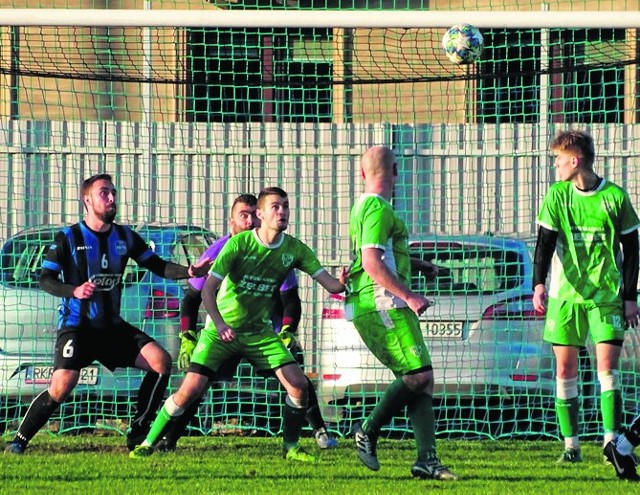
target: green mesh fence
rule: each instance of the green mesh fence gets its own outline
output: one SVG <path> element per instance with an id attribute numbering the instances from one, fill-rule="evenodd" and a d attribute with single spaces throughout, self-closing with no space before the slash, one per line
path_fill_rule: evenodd
<path id="1" fill-rule="evenodd" d="M 119 191 L 119 223 L 135 225 L 164 258 L 183 263 L 196 259 L 213 236 L 225 233 L 233 197 L 276 184 L 288 191 L 293 207 L 290 232 L 312 246 L 331 271 L 349 263 L 348 213 L 362 189 L 358 161 L 363 150 L 376 143 L 392 147 L 398 156 L 400 174 L 394 203 L 410 227 L 413 254 L 441 265 L 444 274 L 434 283 L 415 275 L 415 288 L 433 297 L 438 305 L 421 321 L 435 368 L 438 434 L 447 437 L 558 436 L 553 405 L 555 383 L 551 350 L 541 342 L 542 323 L 531 308 L 531 255 L 537 211 L 554 174 L 548 145 L 557 130 L 573 127 L 589 129 L 596 141 L 596 171 L 627 189 L 636 208 L 640 197 L 638 171 L 638 31 L 634 28 L 589 28 L 512 29 L 481 27 L 485 48 L 479 60 L 470 66 L 451 64 L 440 47 L 445 28 L 251 28 L 260 10 L 334 9 L 353 10 L 409 9 L 466 10 L 472 23 L 474 10 L 542 11 L 540 2 L 343 2 L 234 2 L 218 4 L 191 2 L 108 2 L 109 8 L 193 9 L 246 9 L 247 26 L 232 28 L 39 27 L 0 26 L 0 237 L 3 241 L 0 334 L 0 428 L 13 432 L 33 397 L 46 387 L 51 371 L 57 302 L 37 286 L 42 257 L 60 226 L 77 222 L 83 216 L 77 190 L 82 179 L 99 172 L 112 173 Z M 300 279 L 304 303 L 300 339 L 305 351 L 305 370 L 316 384 L 324 415 L 332 430 L 343 435 L 368 412 L 392 377 L 362 345 L 352 326 L 344 321 L 340 298 L 330 298 L 305 275 Z M 259 378 L 243 363 L 233 378 L 211 388 L 190 431 L 202 433 L 279 434 L 283 391 L 274 379 Z M 45 428 L 53 432 L 86 429 L 126 431 L 142 374 L 129 369 L 112 373 L 97 363 L 83 372 L 80 386 Z M 125 280 L 128 320 L 155 337 L 175 357 L 179 344 L 176 286 L 156 281 L 132 264 Z M 590 346 L 581 358 L 584 430 L 591 437 L 601 436 L 594 352 Z M 637 331 L 628 331 L 621 362 L 625 420 L 636 411 L 640 347 Z M 637 10 L 637 1 L 559 2 L 544 2 L 548 10 Z M 29 8 L 105 8 L 101 2 L 42 2 Z M 407 417 L 398 416 L 386 431 L 397 436 L 409 432 Z M 175 370 L 170 388 L 178 387 L 182 375 Z M 4 2 L 4 7 L 26 7 L 18 2 Z"/>

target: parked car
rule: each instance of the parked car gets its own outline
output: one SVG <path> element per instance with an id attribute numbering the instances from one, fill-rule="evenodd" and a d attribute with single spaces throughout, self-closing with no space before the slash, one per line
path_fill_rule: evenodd
<path id="1" fill-rule="evenodd" d="M 52 373 L 53 347 L 55 341 L 60 298 L 47 294 L 39 288 L 39 279 L 42 261 L 61 226 L 42 226 L 25 230 L 7 240 L 0 251 L 0 391 L 0 397 L 20 403 L 28 403 L 32 397 L 47 387 Z M 165 280 L 130 261 L 123 278 L 122 317 L 152 336 L 175 357 L 179 347 L 179 310 L 184 281 Z M 167 260 L 182 264 L 194 263 L 216 236 L 208 230 L 198 227 L 183 225 L 146 224 L 135 229 L 158 255 Z M 96 363 L 82 370 L 76 392 L 111 397 L 128 394 L 139 389 L 142 372 L 128 369 L 118 369 L 113 372 Z"/>
<path id="2" fill-rule="evenodd" d="M 429 349 L 435 373 L 436 393 L 441 396 L 468 396 L 494 394 L 511 394 L 534 389 L 553 390 L 552 354 L 550 348 L 542 342 L 543 317 L 534 312 L 532 301 L 532 262 L 529 247 L 523 240 L 488 236 L 436 236 L 411 239 L 410 244 L 411 256 L 434 262 L 441 270 L 435 281 L 428 281 L 423 275 L 414 274 L 411 287 L 436 301 L 420 318 L 423 333 Z M 326 417 L 333 421 L 341 421 L 345 405 L 351 400 L 362 402 L 379 392 L 394 379 L 392 373 L 379 362 L 364 345 L 353 325 L 344 319 L 342 295 L 332 295 L 326 301 L 322 317 L 321 343 L 319 353 L 319 393 Z"/>
<path id="3" fill-rule="evenodd" d="M 510 416 L 513 429 L 548 435 L 556 435 L 553 403 L 555 392 L 555 376 L 552 349 L 542 338 L 544 317 L 534 311 L 532 303 L 532 260 L 530 246 L 523 240 L 490 236 L 427 236 L 410 240 L 411 256 L 435 262 L 441 272 L 433 282 L 418 274 L 413 275 L 412 288 L 435 300 L 435 304 L 419 318 L 433 363 L 436 396 L 441 403 L 454 403 L 457 409 L 463 404 L 477 404 L 470 408 L 487 422 L 495 415 L 500 420 L 492 431 L 504 432 L 499 422 Z M 331 295 L 325 300 L 318 354 L 318 393 L 325 418 L 334 423 L 352 419 L 354 409 L 361 415 L 395 377 L 380 363 L 364 345 L 352 323 L 344 320 L 343 295 Z M 627 420 L 636 413 L 636 393 L 640 384 L 640 331 L 631 329 L 626 333 L 621 362 L 621 380 Z M 584 412 L 590 420 L 589 433 L 599 434 L 598 399 L 599 389 L 596 380 L 593 345 L 589 344 L 580 356 Z M 459 430 L 466 414 L 456 410 Z M 456 429 L 456 423 L 447 423 L 446 429 Z M 505 403 L 511 410 L 509 415 L 504 412 Z"/>

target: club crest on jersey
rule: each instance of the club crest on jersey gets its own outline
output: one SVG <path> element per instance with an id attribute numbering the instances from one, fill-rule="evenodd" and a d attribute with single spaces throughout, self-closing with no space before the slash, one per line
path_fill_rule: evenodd
<path id="1" fill-rule="evenodd" d="M 282 262 L 285 268 L 286 267 L 290 267 L 294 260 L 294 256 L 292 254 L 284 253 L 286 254 L 282 254 Z"/>
<path id="2" fill-rule="evenodd" d="M 127 252 L 127 246 L 125 241 L 123 240 L 118 240 L 115 245 L 115 249 L 117 254 L 120 255 L 125 255 Z"/>
<path id="3" fill-rule="evenodd" d="M 95 284 L 97 291 L 111 291 L 120 284 L 121 274 L 95 274 L 90 277 L 89 281 Z"/>

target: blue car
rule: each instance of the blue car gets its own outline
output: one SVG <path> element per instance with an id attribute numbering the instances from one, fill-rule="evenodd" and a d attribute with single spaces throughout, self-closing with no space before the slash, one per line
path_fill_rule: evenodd
<path id="1" fill-rule="evenodd" d="M 28 404 L 34 396 L 47 387 L 52 374 L 53 350 L 55 340 L 60 299 L 41 290 L 39 284 L 42 261 L 62 226 L 41 226 L 22 231 L 5 242 L 0 253 L 0 312 L 0 399 L 0 411 L 10 403 L 20 405 Z M 175 357 L 179 347 L 179 309 L 185 282 L 161 278 L 130 261 L 123 278 L 122 311 L 123 318 L 152 336 Z M 134 228 L 160 257 L 184 265 L 195 262 L 216 237 L 213 233 L 203 228 L 185 225 L 167 224 L 146 224 Z M 137 370 L 119 369 L 112 372 L 97 362 L 82 370 L 76 394 L 85 394 L 107 402 L 137 392 L 143 373 Z"/>

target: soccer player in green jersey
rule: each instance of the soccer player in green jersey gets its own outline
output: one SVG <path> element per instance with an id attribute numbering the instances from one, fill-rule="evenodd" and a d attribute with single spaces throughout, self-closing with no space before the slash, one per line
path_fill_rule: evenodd
<path id="1" fill-rule="evenodd" d="M 361 161 L 361 169 L 365 184 L 364 194 L 356 201 L 351 211 L 350 230 L 354 259 L 348 282 L 345 316 L 352 320 L 363 341 L 375 356 L 396 375 L 396 379 L 390 384 L 381 400 L 363 423 L 354 425 L 356 448 L 361 461 L 370 469 L 376 471 L 380 468 L 376 448 L 380 430 L 397 413 L 406 407 L 414 433 L 417 447 L 417 459 L 411 469 L 412 475 L 423 479 L 452 480 L 458 478 L 436 457 L 435 426 L 432 398 L 434 384 L 432 363 L 417 319 L 432 303 L 423 295 L 410 291 L 411 269 L 406 225 L 396 214 L 390 202 L 397 177 L 397 166 L 394 154 L 389 148 L 377 146 L 366 150 Z"/>
<path id="2" fill-rule="evenodd" d="M 548 191 L 538 217 L 539 230 L 534 258 L 534 309 L 546 315 L 544 340 L 552 344 L 556 362 L 556 411 L 561 433 L 564 438 L 565 449 L 558 462 L 581 462 L 579 436 L 578 357 L 589 333 L 595 345 L 605 446 L 616 439 L 620 425 L 622 409 L 618 370 L 625 328 L 638 325 L 637 289 L 638 275 L 638 229 L 640 221 L 624 190 L 596 174 L 593 169 L 595 154 L 593 138 L 585 132 L 572 130 L 559 133 L 551 144 L 558 180 Z M 551 278 L 548 292 L 545 283 L 551 265 Z"/>
<path id="3" fill-rule="evenodd" d="M 129 454 L 132 458 L 151 456 L 155 444 L 161 439 L 169 421 L 178 418 L 191 403 L 200 397 L 222 363 L 236 357 L 246 358 L 260 373 L 274 373 L 286 390 L 283 427 L 283 441 L 284 457 L 290 461 L 315 462 L 315 457 L 304 451 L 298 443 L 305 418 L 308 398 L 308 381 L 294 357 L 278 335 L 274 333 L 271 321 L 276 295 L 291 269 L 298 269 L 310 275 L 332 294 L 346 290 L 342 280 L 346 279 L 346 270 L 341 273 L 341 281 L 333 277 L 323 268 L 312 250 L 299 240 L 285 233 L 289 223 L 289 201 L 286 193 L 280 188 L 270 187 L 259 193 L 256 213 L 261 222 L 258 228 L 235 235 L 229 239 L 216 258 L 202 292 L 202 298 L 208 314 L 208 321 L 193 352 L 187 373 L 178 391 L 169 397 L 158 415 L 146 440 Z"/>

